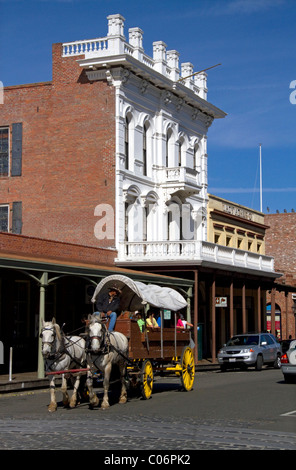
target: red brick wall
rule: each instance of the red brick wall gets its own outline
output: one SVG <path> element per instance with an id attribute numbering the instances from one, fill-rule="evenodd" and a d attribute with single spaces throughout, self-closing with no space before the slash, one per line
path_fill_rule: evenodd
<path id="1" fill-rule="evenodd" d="M 8 87 L 4 91 L 4 105 L 0 105 L 0 126 L 10 125 L 14 122 L 23 122 L 22 176 L 16 177 L 0 178 L 0 204 L 22 201 L 23 223 L 22 234 L 34 237 L 43 238 L 96 247 L 114 246 L 114 240 L 104 239 L 98 240 L 94 234 L 94 226 L 98 219 L 94 214 L 95 207 L 101 203 L 114 205 L 115 195 L 115 98 L 114 89 L 104 81 L 90 83 L 77 62 L 78 57 L 68 58 L 61 58 L 61 44 L 54 44 L 53 49 L 53 81 L 46 83 Z"/>
<path id="2" fill-rule="evenodd" d="M 284 275 L 279 279 L 278 283 L 296 287 L 296 213 L 269 214 L 265 215 L 265 223 L 270 227 L 266 232 L 265 242 L 266 254 L 274 257 L 275 265 L 275 270 L 280 272 Z M 275 301 L 280 308 L 282 315 L 282 337 L 285 338 L 291 334 L 295 338 L 295 318 L 292 309 L 293 302 L 291 293 L 288 293 L 286 298 L 284 293 L 276 293 Z M 270 302 L 270 295 L 267 295 L 267 301 Z"/>
<path id="3" fill-rule="evenodd" d="M 275 261 L 275 270 L 279 271 L 285 275 L 279 282 L 285 281 L 288 284 L 296 286 L 296 213 L 283 213 L 281 214 L 271 214 L 265 215 L 265 223 L 270 227 L 266 232 L 266 236 L 265 240 L 266 246 L 266 254 L 274 257 Z"/>
<path id="4" fill-rule="evenodd" d="M 43 260 L 62 261 L 70 263 L 75 262 L 86 264 L 113 266 L 116 253 L 114 250 L 91 247 L 47 240 L 8 233 L 0 233 L 0 252 L 2 257 L 8 256 L 9 257 L 14 256 L 22 258 L 24 257 L 34 260 L 40 259 Z"/>

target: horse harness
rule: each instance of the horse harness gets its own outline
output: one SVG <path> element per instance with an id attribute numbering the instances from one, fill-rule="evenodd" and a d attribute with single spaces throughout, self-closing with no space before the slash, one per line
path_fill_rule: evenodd
<path id="1" fill-rule="evenodd" d="M 89 349 L 89 345 L 92 340 L 95 339 L 99 340 L 102 345 L 99 350 L 95 355 L 98 356 L 97 358 L 102 355 L 105 355 L 110 353 L 112 349 L 117 353 L 123 357 L 127 362 L 130 362 L 128 358 L 117 348 L 116 348 L 114 344 L 111 343 L 110 338 L 110 333 L 107 329 L 106 325 L 101 322 L 98 322 L 102 324 L 103 333 L 102 337 L 96 336 L 97 335 L 90 336 L 88 337 L 88 341 L 86 347 L 86 352 L 91 355 L 91 349 Z M 95 359 L 94 364 L 96 361 Z M 106 340 L 107 337 L 107 342 Z"/>
<path id="2" fill-rule="evenodd" d="M 47 359 L 55 361 L 54 362 L 50 368 L 52 368 L 53 364 L 59 360 L 64 354 L 68 355 L 71 359 L 73 361 L 78 364 L 81 364 L 76 360 L 74 359 L 70 353 L 65 344 L 65 339 L 66 337 L 62 331 L 61 334 L 61 339 L 59 348 L 57 350 L 53 350 L 51 354 L 48 355 Z M 52 331 L 53 335 L 53 337 L 52 341 L 42 341 L 43 345 L 47 344 L 51 346 L 52 348 L 52 346 L 55 341 L 57 336 L 56 331 L 54 327 L 48 328 L 47 329 L 46 327 L 42 329 L 40 334 L 40 338 L 43 338 L 43 331 Z M 73 344 L 75 344 L 76 343 L 69 341 Z"/>

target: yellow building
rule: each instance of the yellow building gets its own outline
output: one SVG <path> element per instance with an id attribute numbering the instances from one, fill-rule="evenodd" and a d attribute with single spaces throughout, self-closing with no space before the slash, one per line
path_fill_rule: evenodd
<path id="1" fill-rule="evenodd" d="M 229 201 L 219 197 L 209 194 L 207 226 L 207 241 L 216 244 L 264 255 L 265 253 L 265 230 L 269 227 L 264 224 L 264 214 L 262 213 Z"/>

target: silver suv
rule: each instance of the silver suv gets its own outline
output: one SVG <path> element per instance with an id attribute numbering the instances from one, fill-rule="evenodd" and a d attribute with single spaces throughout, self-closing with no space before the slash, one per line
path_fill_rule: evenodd
<path id="1" fill-rule="evenodd" d="M 281 364 L 280 360 L 281 356 L 281 349 L 280 345 L 272 334 L 266 333 L 257 333 L 251 334 L 241 334 L 233 336 L 218 352 L 218 360 L 222 372 L 228 368 L 238 367 L 245 369 L 249 366 L 255 366 L 255 370 L 261 370 L 264 363 L 265 364 L 272 365 L 276 368 L 280 368 Z"/>

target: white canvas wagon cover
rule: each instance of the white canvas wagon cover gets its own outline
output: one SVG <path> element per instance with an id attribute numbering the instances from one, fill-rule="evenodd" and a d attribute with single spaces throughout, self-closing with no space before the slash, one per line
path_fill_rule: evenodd
<path id="1" fill-rule="evenodd" d="M 147 285 L 139 281 L 135 281 L 128 277 L 123 275 L 110 275 L 101 280 L 96 288 L 91 301 L 95 304 L 98 294 L 108 292 L 109 288 L 116 285 L 122 291 L 121 300 L 122 307 L 128 310 L 134 310 L 148 303 L 149 304 L 154 307 L 171 310 L 172 311 L 177 311 L 187 306 L 187 303 L 183 296 L 174 289 L 167 287 L 162 287 L 152 284 Z"/>

